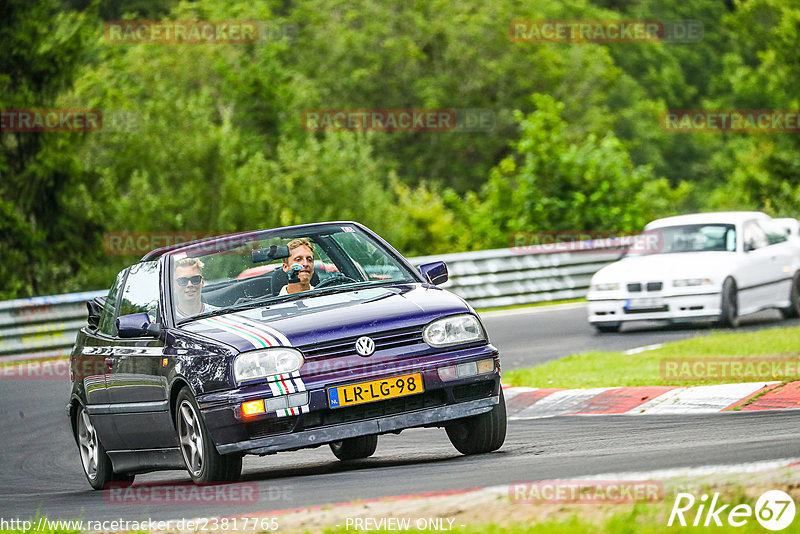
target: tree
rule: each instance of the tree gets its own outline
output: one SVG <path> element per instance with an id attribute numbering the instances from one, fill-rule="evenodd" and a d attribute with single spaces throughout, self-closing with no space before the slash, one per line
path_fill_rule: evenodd
<path id="1" fill-rule="evenodd" d="M 482 248 L 490 246 L 508 246 L 511 234 L 518 231 L 581 230 L 622 232 L 638 232 L 650 219 L 678 210 L 689 185 L 672 190 L 665 179 L 656 179 L 649 167 L 635 166 L 621 142 L 611 134 L 600 137 L 593 134 L 578 138 L 571 136 L 561 115 L 564 106 L 549 96 L 537 94 L 531 98 L 537 110 L 527 115 L 515 112 L 522 132 L 519 140 L 513 143 L 515 154 L 504 159 L 493 169 L 489 180 L 479 195 L 470 197 L 469 228 L 480 237 L 474 244 Z"/>
<path id="2" fill-rule="evenodd" d="M 0 134 L 0 247 L 5 252 L 0 267 L 0 299 L 70 290 L 61 283 L 81 268 L 81 254 L 91 248 L 91 238 L 99 229 L 71 200 L 74 190 L 83 186 L 87 179 L 76 156 L 76 148 L 82 141 L 83 133 L 13 131 L 9 125 Z M 6 0 L 0 6 L 0 50 L 0 110 L 57 107 L 59 95 L 70 87 L 86 51 L 91 15 L 62 11 L 59 0 Z"/>

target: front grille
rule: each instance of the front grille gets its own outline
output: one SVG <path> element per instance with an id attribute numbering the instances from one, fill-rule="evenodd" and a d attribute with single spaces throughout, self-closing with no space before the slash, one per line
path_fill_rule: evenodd
<path id="1" fill-rule="evenodd" d="M 295 423 L 298 418 L 297 416 L 292 416 L 274 419 L 266 419 L 247 423 L 245 426 L 248 437 L 251 439 L 277 434 L 289 432 L 294 428 Z"/>
<path id="2" fill-rule="evenodd" d="M 304 354 L 306 360 L 316 360 L 357 355 L 355 348 L 356 341 L 360 336 L 344 338 L 329 342 L 305 345 L 297 348 Z M 375 341 L 375 352 L 423 343 L 422 331 L 420 327 L 402 329 L 382 332 L 368 335 Z"/>
<path id="3" fill-rule="evenodd" d="M 631 292 L 640 292 L 642 289 L 642 285 L 639 283 L 629 283 L 627 286 L 628 291 Z"/>
<path id="4" fill-rule="evenodd" d="M 306 429 L 317 427 L 388 416 L 417 410 L 446 405 L 446 392 L 440 389 L 417 395 L 409 396 L 349 407 L 336 409 L 316 410 L 304 415 L 304 425 Z"/>
<path id="5" fill-rule="evenodd" d="M 656 291 L 660 291 L 662 288 L 662 282 L 649 282 L 646 287 L 648 292 Z"/>

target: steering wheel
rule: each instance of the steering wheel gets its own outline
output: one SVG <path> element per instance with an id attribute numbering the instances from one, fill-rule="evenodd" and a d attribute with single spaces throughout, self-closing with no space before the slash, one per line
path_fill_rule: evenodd
<path id="1" fill-rule="evenodd" d="M 329 286 L 347 283 L 358 283 L 358 281 L 352 278 L 345 275 L 340 275 L 324 279 L 315 286 L 314 289 L 318 289 L 323 288 Z"/>

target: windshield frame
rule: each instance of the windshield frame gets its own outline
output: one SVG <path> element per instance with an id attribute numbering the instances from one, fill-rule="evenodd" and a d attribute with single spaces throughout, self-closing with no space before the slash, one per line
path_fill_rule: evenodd
<path id="1" fill-rule="evenodd" d="M 341 292 L 356 291 L 370 287 L 385 287 L 395 285 L 405 285 L 425 282 L 417 268 L 413 265 L 385 240 L 362 224 L 351 221 L 337 221 L 300 225 L 227 235 L 207 239 L 162 252 L 160 260 L 167 262 L 162 271 L 164 275 L 162 279 L 165 289 L 165 307 L 173 325 L 177 326 L 206 317 L 297 300 L 305 298 Z M 276 236 L 286 240 L 297 237 L 312 237 L 317 234 L 334 246 L 339 248 L 345 259 L 346 267 L 356 269 L 354 260 L 331 235 L 342 231 L 342 227 L 350 227 L 397 263 L 403 274 L 409 276 L 401 280 L 378 280 L 336 285 L 318 290 L 305 291 L 288 295 L 276 295 L 225 307 L 179 319 L 174 309 L 176 299 L 173 282 L 175 265 L 174 257 L 194 257 L 201 258 L 244 246 L 248 243 L 266 240 Z"/>

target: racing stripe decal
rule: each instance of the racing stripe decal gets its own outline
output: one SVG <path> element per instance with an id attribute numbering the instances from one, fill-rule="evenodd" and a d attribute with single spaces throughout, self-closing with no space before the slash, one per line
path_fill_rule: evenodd
<path id="1" fill-rule="evenodd" d="M 279 382 L 270 381 L 268 384 L 272 393 L 273 397 L 277 397 L 285 394 L 285 388 L 284 390 Z M 288 409 L 283 409 L 275 412 L 277 417 L 282 417 L 292 415 Z"/>
<path id="2" fill-rule="evenodd" d="M 256 344 L 255 343 L 256 348 L 265 348 L 277 345 L 274 339 L 260 331 L 236 321 L 229 317 L 218 316 L 209 318 L 211 320 L 235 330 L 243 337 L 249 340 L 255 340 Z"/>
<path id="3" fill-rule="evenodd" d="M 262 324 L 262 328 L 271 334 L 275 338 L 279 341 L 281 345 L 291 347 L 292 345 L 288 339 L 283 333 L 276 329 L 270 326 Z"/>
<path id="4" fill-rule="evenodd" d="M 211 317 L 200 320 L 200 322 L 204 323 L 214 328 L 220 329 L 232 334 L 233 334 L 247 342 L 251 345 L 253 349 L 262 348 L 263 344 L 259 339 L 247 333 L 240 328 L 230 325 L 231 324 L 220 322 L 218 317 Z"/>
<path id="5" fill-rule="evenodd" d="M 294 383 L 295 387 L 298 392 L 302 392 L 307 391 L 304 383 L 298 370 L 290 374 Z M 309 404 L 305 404 L 299 408 L 300 413 L 307 413 L 309 410 Z"/>
<path id="6" fill-rule="evenodd" d="M 263 335 L 268 337 L 273 340 L 275 346 L 284 346 L 291 347 L 292 345 L 284 334 L 274 328 L 267 325 L 242 316 L 231 316 L 230 319 L 234 320 L 246 327 L 257 331 Z"/>
<path id="7" fill-rule="evenodd" d="M 274 335 L 271 330 L 264 325 L 255 321 L 236 315 L 225 316 L 225 319 L 245 330 L 249 331 L 267 340 L 271 346 L 291 346 L 288 341 L 284 342 Z"/>
<path id="8" fill-rule="evenodd" d="M 251 344 L 254 349 L 282 346 L 291 347 L 291 343 L 283 333 L 274 328 L 242 316 L 234 315 L 207 318 L 202 321 L 207 321 L 215 326 L 237 335 Z M 268 383 L 273 396 L 287 395 L 293 393 L 307 391 L 299 371 L 288 374 L 283 374 L 272 378 Z M 278 417 L 308 413 L 309 407 L 307 404 L 301 407 L 286 408 L 275 412 Z"/>

